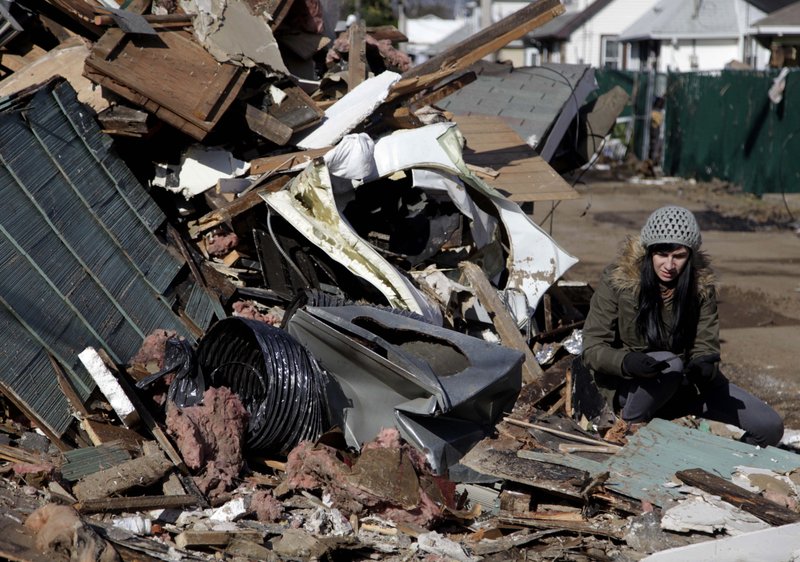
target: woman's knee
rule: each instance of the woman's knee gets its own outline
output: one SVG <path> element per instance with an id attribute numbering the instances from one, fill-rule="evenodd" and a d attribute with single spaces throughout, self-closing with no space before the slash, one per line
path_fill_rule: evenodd
<path id="1" fill-rule="evenodd" d="M 773 409 L 765 404 L 766 408 L 759 416 L 745 424 L 748 427 L 742 427 L 746 432 L 742 439 L 745 442 L 763 447 L 777 445 L 780 441 L 784 432 L 784 426 L 783 421 L 778 413 Z"/>

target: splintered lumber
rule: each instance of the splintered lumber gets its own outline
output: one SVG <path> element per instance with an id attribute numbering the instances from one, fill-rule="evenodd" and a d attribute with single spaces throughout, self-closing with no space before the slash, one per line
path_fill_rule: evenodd
<path id="1" fill-rule="evenodd" d="M 34 454 L 21 448 L 0 444 L 0 459 L 6 460 L 15 463 L 21 463 L 38 464 L 43 462 L 45 460 L 42 456 Z"/>
<path id="2" fill-rule="evenodd" d="M 312 149 L 258 158 L 250 161 L 250 173 L 256 175 L 268 173 L 274 173 L 290 169 L 301 164 L 306 163 L 329 152 L 333 147 L 325 147 L 318 149 Z"/>
<path id="3" fill-rule="evenodd" d="M 229 204 L 204 215 L 197 220 L 189 223 L 189 233 L 192 238 L 197 238 L 201 233 L 217 226 L 264 202 L 260 195 L 263 193 L 278 191 L 286 185 L 291 178 L 288 176 L 279 176 L 264 186 L 256 189 L 245 195 L 238 198 Z"/>
<path id="4" fill-rule="evenodd" d="M 175 542 L 177 547 L 183 549 L 189 547 L 222 546 L 226 546 L 235 539 L 242 539 L 260 542 L 263 537 L 259 531 L 251 530 L 238 530 L 236 531 L 184 531 L 175 537 Z"/>
<path id="5" fill-rule="evenodd" d="M 190 33 L 180 30 L 159 31 L 157 36 L 140 37 L 125 34 L 120 28 L 112 27 L 98 40 L 86 61 L 84 75 L 94 82 L 101 85 L 200 141 L 208 134 L 228 108 L 242 87 L 248 73 L 242 68 L 231 64 L 219 63 L 195 41 Z"/>
<path id="6" fill-rule="evenodd" d="M 531 527 L 539 529 L 555 529 L 609 538 L 618 540 L 622 540 L 627 532 L 625 528 L 616 528 L 603 521 L 580 521 L 560 520 L 533 518 L 522 516 L 516 516 L 508 514 L 500 514 L 497 519 L 503 523 Z"/>
<path id="7" fill-rule="evenodd" d="M 159 452 L 121 463 L 110 468 L 88 475 L 73 486 L 73 492 L 76 498 L 81 501 L 104 498 L 116 493 L 120 493 L 137 486 L 147 487 L 161 480 L 173 466 L 163 453 Z"/>
<path id="8" fill-rule="evenodd" d="M 501 342 L 506 346 L 521 351 L 524 355 L 522 370 L 523 382 L 527 384 L 535 382 L 542 376 L 543 372 L 536 359 L 519 330 L 516 324 L 494 289 L 479 266 L 470 262 L 462 262 L 459 266 L 462 272 L 475 292 L 478 299 L 490 315 Z"/>
<path id="9" fill-rule="evenodd" d="M 403 78 L 420 77 L 446 69 L 452 71 L 465 68 L 536 28 L 541 26 L 566 11 L 559 0 L 537 0 L 490 26 L 478 32 L 418 66 L 412 68 L 403 74 Z"/>
<path id="10" fill-rule="evenodd" d="M 173 14 L 165 14 L 161 15 L 145 14 L 142 16 L 147 22 L 155 27 L 186 27 L 192 25 L 192 16 L 189 14 L 182 14 L 177 13 Z M 94 24 L 98 26 L 112 26 L 117 24 L 111 15 L 96 15 L 94 18 Z"/>
<path id="11" fill-rule="evenodd" d="M 378 41 L 386 39 L 394 43 L 401 42 L 408 42 L 408 37 L 392 25 L 384 25 L 382 26 L 366 27 L 366 33 Z"/>
<path id="12" fill-rule="evenodd" d="M 264 112 L 252 105 L 247 104 L 245 114 L 245 119 L 250 130 L 276 144 L 281 146 L 286 144 L 289 140 L 293 132 L 292 129 L 268 113 Z"/>
<path id="13" fill-rule="evenodd" d="M 348 74 L 348 90 L 351 91 L 365 79 L 366 75 L 366 56 L 365 27 L 362 20 L 351 26 L 349 30 Z"/>
<path id="14" fill-rule="evenodd" d="M 198 505 L 198 499 L 191 495 L 174 495 L 172 496 L 147 496 L 125 497 L 98 499 L 89 499 L 78 502 L 74 507 L 81 513 L 96 513 L 125 512 L 162 509 L 181 509 Z"/>
<path id="15" fill-rule="evenodd" d="M 687 485 L 693 486 L 711 494 L 718 496 L 724 501 L 733 505 L 772 525 L 784 525 L 800 521 L 800 514 L 767 499 L 754 492 L 749 491 L 703 469 L 697 468 L 675 472 L 676 476 Z"/>
<path id="16" fill-rule="evenodd" d="M 410 111 L 415 111 L 427 105 L 432 105 L 456 92 L 477 79 L 475 72 L 471 71 L 459 76 L 436 88 L 428 94 L 414 100 L 409 106 Z"/>
<path id="17" fill-rule="evenodd" d="M 593 439 L 572 433 L 559 430 L 539 424 L 535 424 L 508 417 L 506 417 L 502 420 L 510 424 L 532 429 L 536 429 L 541 431 L 586 444 L 605 448 L 617 451 L 623 449 L 620 446 L 607 443 L 607 442 Z M 520 453 L 525 452 L 520 450 Z"/>

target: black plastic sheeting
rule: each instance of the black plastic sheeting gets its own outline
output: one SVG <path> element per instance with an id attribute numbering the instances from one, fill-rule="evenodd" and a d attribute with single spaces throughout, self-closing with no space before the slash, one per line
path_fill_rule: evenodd
<path id="1" fill-rule="evenodd" d="M 328 426 L 324 392 L 325 373 L 316 362 L 296 340 L 286 332 L 261 322 L 240 318 L 227 318 L 217 323 L 198 344 L 197 363 L 206 385 L 215 387 L 226 386 L 239 396 L 250 415 L 246 446 L 252 451 L 268 453 L 286 453 L 303 440 L 316 440 Z"/>

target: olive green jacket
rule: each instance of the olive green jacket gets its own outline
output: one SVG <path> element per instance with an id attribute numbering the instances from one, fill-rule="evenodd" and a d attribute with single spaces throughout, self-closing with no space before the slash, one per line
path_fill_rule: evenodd
<path id="1" fill-rule="evenodd" d="M 592 372 L 599 387 L 607 389 L 617 388 L 621 377 L 630 378 L 622 369 L 623 358 L 629 351 L 647 351 L 647 341 L 637 333 L 635 321 L 638 308 L 638 297 L 641 260 L 646 257 L 646 251 L 638 237 L 628 237 L 623 244 L 617 261 L 606 268 L 601 281 L 593 295 L 583 331 L 583 362 Z M 682 350 L 684 364 L 692 358 L 720 352 L 719 327 L 714 278 L 707 255 L 699 251 L 693 253 L 693 264 L 697 272 L 700 312 L 696 338 L 691 348 Z M 662 319 L 666 334 L 670 332 L 672 317 L 671 303 L 662 308 Z"/>

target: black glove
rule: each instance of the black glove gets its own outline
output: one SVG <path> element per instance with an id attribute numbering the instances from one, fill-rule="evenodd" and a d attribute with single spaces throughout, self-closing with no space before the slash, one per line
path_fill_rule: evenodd
<path id="1" fill-rule="evenodd" d="M 630 352 L 625 355 L 622 363 L 623 371 L 630 376 L 650 378 L 655 376 L 668 367 L 669 363 L 665 361 L 660 361 L 642 352 Z"/>
<path id="2" fill-rule="evenodd" d="M 685 372 L 690 381 L 699 385 L 711 382 L 716 376 L 718 372 L 718 363 L 721 358 L 719 353 L 714 353 L 696 357 L 690 360 L 686 367 Z"/>

